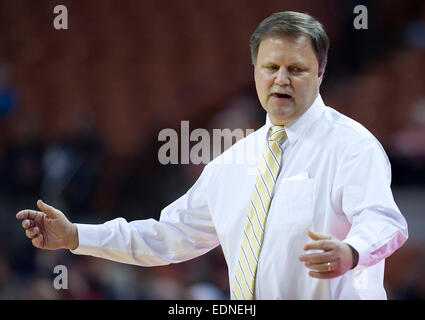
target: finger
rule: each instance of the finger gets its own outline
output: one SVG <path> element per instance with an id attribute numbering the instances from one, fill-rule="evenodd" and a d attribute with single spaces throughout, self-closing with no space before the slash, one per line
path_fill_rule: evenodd
<path id="1" fill-rule="evenodd" d="M 44 239 L 42 234 L 38 234 L 37 236 L 32 239 L 32 243 L 34 247 L 39 248 L 43 248 L 43 243 Z"/>
<path id="2" fill-rule="evenodd" d="M 35 224 L 34 220 L 30 220 L 26 219 L 22 221 L 22 226 L 24 229 L 28 229 L 34 227 L 35 225 Z"/>
<path id="3" fill-rule="evenodd" d="M 313 264 L 321 263 L 325 263 L 330 261 L 334 261 L 334 254 L 331 252 L 327 251 L 327 252 L 318 253 L 314 253 L 301 255 L 299 256 L 299 260 L 304 262 L 315 263 Z"/>
<path id="4" fill-rule="evenodd" d="M 335 267 L 335 262 L 326 262 L 328 263 L 313 264 L 309 263 L 305 263 L 305 266 L 310 269 L 314 270 L 321 273 L 327 273 L 334 272 L 336 265 Z"/>
<path id="5" fill-rule="evenodd" d="M 48 217 L 53 218 L 57 217 L 59 210 L 58 210 L 51 206 L 44 203 L 42 200 L 38 200 L 37 203 L 37 205 L 41 211 L 43 211 Z"/>
<path id="6" fill-rule="evenodd" d="M 332 236 L 330 235 L 318 232 L 315 232 L 311 230 L 309 230 L 308 233 L 309 237 L 314 240 L 328 240 L 332 238 Z"/>
<path id="7" fill-rule="evenodd" d="M 304 250 L 324 250 L 326 251 L 331 250 L 335 248 L 335 244 L 334 241 L 330 240 L 318 240 L 307 244 L 304 246 Z"/>
<path id="8" fill-rule="evenodd" d="M 27 229 L 25 232 L 26 236 L 30 239 L 32 239 L 38 235 L 40 231 L 38 227 L 34 227 L 34 228 Z"/>
<path id="9" fill-rule="evenodd" d="M 321 279 L 329 279 L 334 278 L 339 276 L 339 274 L 335 272 L 328 272 L 324 273 L 322 272 L 310 271 L 309 274 L 311 277 Z"/>
<path id="10" fill-rule="evenodd" d="M 20 211 L 16 214 L 16 218 L 20 220 L 21 219 L 34 219 L 39 215 L 43 213 L 38 211 L 27 209 L 25 210 Z"/>

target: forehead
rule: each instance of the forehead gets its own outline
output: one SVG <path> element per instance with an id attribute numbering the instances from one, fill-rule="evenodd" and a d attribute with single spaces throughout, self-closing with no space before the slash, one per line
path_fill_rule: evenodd
<path id="1" fill-rule="evenodd" d="M 257 63 L 265 63 L 269 62 L 280 63 L 301 62 L 307 64 L 317 63 L 317 59 L 312 46 L 310 39 L 305 36 L 292 37 L 286 36 L 278 36 L 272 35 L 262 40 L 260 44 L 257 59 Z"/>

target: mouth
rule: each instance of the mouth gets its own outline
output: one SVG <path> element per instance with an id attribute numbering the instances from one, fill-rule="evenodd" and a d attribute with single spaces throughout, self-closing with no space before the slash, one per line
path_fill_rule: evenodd
<path id="1" fill-rule="evenodd" d="M 279 99 L 288 100 L 286 99 L 291 99 L 292 97 L 291 95 L 287 94 L 278 93 L 274 93 L 270 95 L 273 97 Z"/>

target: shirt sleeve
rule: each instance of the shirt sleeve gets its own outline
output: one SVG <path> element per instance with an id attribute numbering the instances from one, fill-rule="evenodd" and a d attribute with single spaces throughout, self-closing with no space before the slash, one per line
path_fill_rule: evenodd
<path id="1" fill-rule="evenodd" d="M 387 155 L 379 142 L 373 137 L 368 137 L 349 146 L 342 154 L 342 163 L 339 167 L 336 176 L 334 190 L 336 190 L 338 201 L 342 207 L 343 212 L 351 224 L 349 232 L 344 241 L 358 251 L 359 255 L 358 266 L 370 266 L 375 264 L 389 256 L 405 243 L 408 237 L 407 223 L 396 204 L 391 191 L 391 167 Z"/>
<path id="2" fill-rule="evenodd" d="M 128 222 L 123 218 L 118 218 L 99 225 L 77 224 L 79 239 L 79 246 L 71 253 L 89 255 L 124 263 L 145 266 L 156 266 L 185 261 L 201 255 L 218 246 L 219 242 L 209 210 L 207 193 L 208 183 L 207 165 L 193 187 L 189 189 L 187 193 L 162 210 L 159 221 L 151 219 Z"/>

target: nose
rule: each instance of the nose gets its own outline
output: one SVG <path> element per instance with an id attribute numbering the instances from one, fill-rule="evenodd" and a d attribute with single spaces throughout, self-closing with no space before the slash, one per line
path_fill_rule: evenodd
<path id="1" fill-rule="evenodd" d="M 280 68 L 276 75 L 275 81 L 274 81 L 277 85 L 281 86 L 285 86 L 290 84 L 290 80 L 286 71 L 284 68 Z"/>

